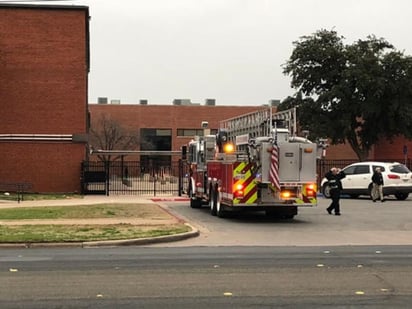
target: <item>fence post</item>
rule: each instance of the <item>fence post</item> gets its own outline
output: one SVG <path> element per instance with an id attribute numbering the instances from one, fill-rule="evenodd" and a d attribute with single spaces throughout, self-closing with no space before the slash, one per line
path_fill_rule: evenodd
<path id="1" fill-rule="evenodd" d="M 109 189 L 110 177 L 109 173 L 110 169 L 110 161 L 105 161 L 105 165 L 106 177 L 105 186 L 106 196 L 109 196 Z"/>
<path id="2" fill-rule="evenodd" d="M 183 184 L 183 163 L 182 159 L 179 159 L 178 162 L 178 195 L 179 197 L 182 196 Z"/>
<path id="3" fill-rule="evenodd" d="M 86 187 L 84 179 L 85 169 L 85 161 L 82 161 L 81 164 L 81 176 L 80 180 L 81 184 L 81 194 L 84 195 L 86 190 L 85 185 Z"/>
<path id="4" fill-rule="evenodd" d="M 17 184 L 17 199 L 19 204 L 22 199 L 22 186 L 21 184 Z"/>
<path id="5" fill-rule="evenodd" d="M 158 173 L 157 173 L 155 168 L 153 168 L 153 183 L 154 187 L 153 188 L 154 196 L 156 196 L 156 185 Z"/>

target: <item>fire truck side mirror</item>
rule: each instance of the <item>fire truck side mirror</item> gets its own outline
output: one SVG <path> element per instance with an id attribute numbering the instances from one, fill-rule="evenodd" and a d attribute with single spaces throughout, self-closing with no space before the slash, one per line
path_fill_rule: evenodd
<path id="1" fill-rule="evenodd" d="M 182 160 L 186 160 L 187 158 L 187 145 L 186 147 L 185 145 L 181 147 L 181 152 Z"/>

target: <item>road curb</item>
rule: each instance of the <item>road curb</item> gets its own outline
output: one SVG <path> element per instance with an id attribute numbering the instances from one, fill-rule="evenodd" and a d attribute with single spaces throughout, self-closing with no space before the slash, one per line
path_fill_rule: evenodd
<path id="1" fill-rule="evenodd" d="M 149 238 L 145 238 L 122 240 L 96 241 L 97 242 L 83 242 L 82 247 L 86 248 L 97 247 L 118 246 L 122 246 L 143 245 L 161 243 L 178 241 L 183 240 L 190 238 L 199 236 L 199 230 L 187 223 L 184 224 L 188 226 L 192 229 L 192 231 L 184 233 L 172 235 L 162 236 Z"/>

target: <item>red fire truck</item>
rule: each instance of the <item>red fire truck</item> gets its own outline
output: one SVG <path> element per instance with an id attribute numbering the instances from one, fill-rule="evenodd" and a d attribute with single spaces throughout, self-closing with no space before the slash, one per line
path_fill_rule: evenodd
<path id="1" fill-rule="evenodd" d="M 208 134 L 211 130 L 205 129 L 205 135 L 196 137 L 188 144 L 188 157 L 187 162 L 190 166 L 190 177 L 188 191 L 191 208 L 198 208 L 204 205 L 208 205 L 212 215 L 223 217 L 230 211 L 243 210 L 266 211 L 266 214 L 291 219 L 296 215 L 299 207 L 312 207 L 317 205 L 316 169 L 317 145 L 306 138 L 296 136 L 296 109 L 273 113 L 271 107 L 220 122 L 220 131 L 215 135 Z"/>

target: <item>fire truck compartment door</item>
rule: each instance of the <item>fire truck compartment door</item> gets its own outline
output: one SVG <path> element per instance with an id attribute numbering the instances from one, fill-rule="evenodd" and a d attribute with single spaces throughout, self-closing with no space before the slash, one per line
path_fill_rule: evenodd
<path id="1" fill-rule="evenodd" d="M 298 143 L 282 143 L 279 147 L 279 177 L 281 182 L 294 181 L 300 181 L 300 175 L 301 161 L 300 159 L 301 151 Z"/>
<path id="2" fill-rule="evenodd" d="M 311 144 L 301 144 L 301 162 L 302 160 L 300 175 L 300 181 L 302 181 L 313 182 L 316 178 L 316 165 L 317 147 L 315 143 Z"/>

